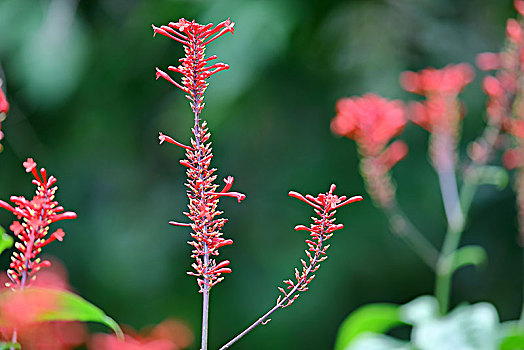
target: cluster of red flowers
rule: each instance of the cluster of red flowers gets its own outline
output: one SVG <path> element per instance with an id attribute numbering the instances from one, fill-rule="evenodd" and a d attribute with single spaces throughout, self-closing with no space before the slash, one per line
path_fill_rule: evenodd
<path id="1" fill-rule="evenodd" d="M 234 243 L 231 239 L 223 239 L 221 230 L 228 219 L 218 217 L 223 213 L 217 209 L 220 196 L 227 196 L 236 198 L 239 202 L 245 198 L 245 194 L 229 191 L 233 183 L 233 177 L 229 176 L 225 181 L 225 187 L 217 193 L 218 185 L 213 182 L 216 180 L 215 169 L 210 167 L 213 155 L 211 151 L 210 134 L 206 126 L 206 121 L 201 123 L 200 114 L 204 106 L 203 95 L 208 85 L 206 79 L 214 73 L 229 68 L 225 63 L 218 63 L 207 66 L 209 61 L 218 58 L 214 55 L 206 59 L 204 55 L 205 46 L 227 32 L 233 33 L 234 23 L 227 19 L 214 27 L 210 24 L 204 25 L 182 19 L 161 28 L 153 26 L 155 34 L 159 33 L 183 44 L 186 56 L 180 60 L 182 64 L 177 67 L 171 67 L 167 69 L 183 74 L 182 85 L 176 82 L 168 75 L 157 68 L 157 78 L 162 77 L 187 93 L 190 104 L 195 116 L 195 123 L 192 130 L 194 137 L 191 141 L 191 146 L 185 145 L 164 134 L 160 133 L 160 143 L 166 142 L 171 143 L 186 149 L 186 159 L 179 162 L 187 167 L 189 208 L 189 212 L 185 213 L 192 223 L 169 222 L 173 225 L 191 227 L 193 241 L 187 242 L 193 247 L 192 256 L 196 261 L 192 266 L 195 272 L 187 272 L 196 277 L 201 293 L 223 280 L 222 274 L 231 272 L 228 259 L 217 263 L 212 257 L 219 254 L 218 248 Z"/>
<path id="2" fill-rule="evenodd" d="M 190 22 L 183 18 L 176 22 L 172 22 L 167 25 L 163 25 L 160 27 L 153 26 L 154 34 L 161 34 L 179 42 L 184 45 L 185 57 L 180 59 L 181 64 L 177 67 L 169 66 L 168 70 L 183 74 L 182 85 L 173 80 L 168 74 L 157 68 L 157 78 L 162 77 L 176 86 L 188 94 L 187 97 L 195 114 L 199 114 L 204 106 L 203 100 L 205 91 L 208 85 L 205 79 L 218 72 L 229 68 L 228 64 L 220 63 L 216 63 L 208 66 L 209 61 L 216 59 L 216 54 L 205 59 L 205 49 L 206 45 L 228 32 L 234 33 L 234 23 L 228 19 L 220 23 L 214 27 L 212 23 L 204 25 L 195 22 L 194 20 Z"/>
<path id="3" fill-rule="evenodd" d="M 373 199 L 382 206 L 388 206 L 393 199 L 395 190 L 389 175 L 389 170 L 407 154 L 407 145 L 401 141 L 396 141 L 387 146 L 391 139 L 401 133 L 407 122 L 406 110 L 404 104 L 398 100 L 389 100 L 373 94 L 368 94 L 362 97 L 341 98 L 336 105 L 336 116 L 331 123 L 331 128 L 333 132 L 339 135 L 348 137 L 355 140 L 362 158 L 361 170 L 366 180 L 368 189 Z"/>
<path id="4" fill-rule="evenodd" d="M 309 261 L 301 259 L 302 267 L 301 271 L 295 268 L 295 276 L 296 282 L 290 279 L 283 281 L 287 285 L 286 289 L 279 287 L 280 292 L 283 294 L 277 300 L 277 305 L 281 307 L 286 307 L 292 304 L 299 296 L 298 292 L 303 292 L 307 290 L 309 284 L 315 277 L 314 273 L 319 269 L 320 263 L 327 259 L 326 252 L 330 246 L 324 243 L 330 239 L 335 231 L 343 228 L 343 224 L 335 224 L 335 217 L 336 209 L 345 205 L 362 200 L 362 196 L 354 196 L 348 199 L 346 196 L 338 196 L 333 193 L 336 187 L 333 183 L 330 188 L 329 192 L 320 194 L 316 197 L 309 195 L 303 196 L 302 194 L 292 191 L 288 192 L 290 196 L 301 200 L 313 207 L 318 217 L 312 217 L 313 222 L 309 227 L 302 225 L 296 225 L 295 230 L 302 230 L 310 232 L 310 238 L 306 240 L 308 247 L 306 254 Z"/>
<path id="5" fill-rule="evenodd" d="M 442 170 L 448 170 L 453 168 L 455 160 L 453 156 L 460 129 L 460 122 L 463 116 L 463 111 L 458 99 L 458 94 L 473 80 L 474 74 L 473 68 L 467 64 L 463 63 L 455 65 L 449 65 L 441 69 L 429 68 L 418 72 L 404 72 L 401 77 L 401 86 L 407 91 L 425 96 L 426 100 L 422 102 L 412 102 L 411 107 L 411 120 L 430 132 L 432 136 L 430 152 L 435 167 Z"/>
<path id="6" fill-rule="evenodd" d="M 3 139 L 4 135 L 1 129 L 1 123 L 5 120 L 7 112 L 9 111 L 9 104 L 7 100 L 4 92 L 2 88 L 3 83 L 1 79 L 0 80 L 0 141 Z M 2 146 L 0 143 L 0 151 L 2 150 Z"/>
<path id="7" fill-rule="evenodd" d="M 65 234 L 61 228 L 49 235 L 49 225 L 54 222 L 65 219 L 73 219 L 77 217 L 76 213 L 68 211 L 64 213 L 64 208 L 57 203 L 54 199 L 57 187 L 53 186 L 57 180 L 53 175 L 48 177 L 45 169 L 36 170 L 36 163 L 30 158 L 23 164 L 27 173 L 31 172 L 34 177 L 33 183 L 37 186 L 36 194 L 31 201 L 22 196 L 11 196 L 10 200 L 14 203 L 15 207 L 5 202 L 0 200 L 0 207 L 10 211 L 23 221 L 14 221 L 10 228 L 21 242 L 17 242 L 15 246 L 19 253 L 14 251 L 10 268 L 7 272 L 11 282 L 6 284 L 7 287 L 22 289 L 30 284 L 36 278 L 35 273 L 45 266 L 51 266 L 49 261 L 42 261 L 37 257 L 44 246 L 55 240 L 62 241 Z"/>
<path id="8" fill-rule="evenodd" d="M 508 19 L 506 27 L 506 48 L 500 53 L 482 53 L 477 58 L 477 64 L 480 69 L 487 71 L 496 71 L 495 76 L 489 75 L 484 78 L 483 84 L 484 90 L 488 97 L 487 110 L 490 124 L 495 126 L 498 131 L 503 130 L 512 136 L 513 146 L 506 150 L 503 156 L 503 163 L 509 169 L 517 169 L 515 188 L 517 193 L 517 198 L 521 235 L 521 244 L 524 244 L 524 103 L 523 99 L 524 95 L 521 76 L 524 72 L 524 22 L 522 18 L 524 14 L 524 0 L 515 0 L 514 5 L 520 16 L 519 20 L 515 19 Z M 486 153 L 482 143 L 475 142 L 470 153 L 475 161 L 483 160 L 482 156 Z"/>

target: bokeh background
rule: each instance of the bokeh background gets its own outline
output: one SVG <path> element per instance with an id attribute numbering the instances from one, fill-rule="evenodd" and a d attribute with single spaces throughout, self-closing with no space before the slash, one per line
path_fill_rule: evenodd
<path id="1" fill-rule="evenodd" d="M 222 249 L 222 257 L 231 260 L 234 272 L 212 291 L 210 322 L 210 347 L 216 349 L 274 305 L 280 280 L 291 277 L 303 254 L 305 234 L 293 231 L 294 224 L 307 223 L 312 213 L 306 205 L 286 195 L 289 190 L 315 194 L 326 191 L 335 182 L 339 193 L 365 195 L 365 201 L 341 209 L 338 218 L 347 227 L 333 238 L 329 259 L 324 263 L 310 289 L 289 309 L 276 313 L 268 326 L 260 327 L 235 346 L 240 349 L 331 349 L 340 323 L 353 310 L 362 304 L 379 301 L 401 303 L 433 291 L 433 274 L 404 244 L 390 233 L 384 216 L 372 203 L 364 191 L 354 142 L 331 134 L 329 125 L 337 98 L 372 92 L 391 98 L 413 99 L 399 87 L 398 76 L 403 71 L 462 62 L 474 63 L 477 52 L 497 51 L 503 46 L 506 18 L 515 16 L 511 0 L 391 0 L 331 1 L 277 0 L 267 1 L 83 0 L 0 0 L 0 59 L 7 81 L 7 93 L 12 109 L 3 125 L 5 150 L 0 156 L 0 199 L 15 194 L 31 195 L 33 187 L 21 164 L 29 155 L 59 179 L 58 199 L 65 208 L 77 211 L 79 219 L 63 223 L 66 240 L 45 250 L 65 263 L 73 289 L 122 323 L 138 329 L 170 317 L 182 319 L 199 335 L 202 302 L 194 278 L 185 275 L 191 263 L 187 229 L 168 226 L 168 220 L 182 220 L 187 201 L 184 184 L 186 171 L 177 161 L 185 156 L 180 148 L 158 145 L 158 130 L 187 143 L 193 118 L 183 93 L 164 81 L 155 81 L 154 68 L 175 65 L 183 53 L 181 46 L 165 37 L 152 38 L 151 24 L 161 25 L 182 17 L 217 23 L 230 16 L 236 23 L 235 34 L 222 37 L 208 47 L 208 54 L 216 53 L 231 69 L 211 77 L 203 117 L 209 121 L 219 177 L 235 175 L 235 189 L 248 195 L 242 205 L 224 198 L 220 204 L 229 220 L 224 233 L 236 243 Z M 477 194 L 463 242 L 483 245 L 490 258 L 484 269 L 465 268 L 456 273 L 451 303 L 485 301 L 496 304 L 501 320 L 517 319 L 521 307 L 522 251 L 517 244 L 518 234 L 514 195 L 510 185 L 505 191 L 483 186 Z M 440 246 L 446 225 L 435 173 L 427 160 L 427 132 L 410 124 L 401 137 L 409 144 L 410 154 L 394 168 L 399 200 L 405 211 L 434 244 Z M 462 95 L 467 107 L 460 157 L 465 160 L 465 146 L 483 129 L 485 99 L 478 70 L 476 79 Z M 8 212 L 0 212 L 0 224 L 7 228 L 13 219 Z M 8 264 L 8 254 L 1 257 L 2 267 Z"/>

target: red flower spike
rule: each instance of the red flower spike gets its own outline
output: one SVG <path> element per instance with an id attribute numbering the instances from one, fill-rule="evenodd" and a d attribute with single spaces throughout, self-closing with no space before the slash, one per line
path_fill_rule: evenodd
<path id="1" fill-rule="evenodd" d="M 18 221 L 14 221 L 10 228 L 21 241 L 16 243 L 15 247 L 20 253 L 14 252 L 12 257 L 8 276 L 11 282 L 6 284 L 7 287 L 22 289 L 32 283 L 36 277 L 36 272 L 42 268 L 50 265 L 49 261 L 41 261 L 38 257 L 42 247 L 55 240 L 62 241 L 65 234 L 62 229 L 58 229 L 47 238 L 49 231 L 49 225 L 54 222 L 65 219 L 73 219 L 78 216 L 73 212 L 63 212 L 64 208 L 58 205 L 54 198 L 57 187 L 51 187 L 57 180 L 51 175 L 48 180 L 45 169 L 41 169 L 40 173 L 41 179 L 36 169 L 36 164 L 31 157 L 23 164 L 27 172 L 31 172 L 36 179 L 32 181 L 37 185 L 36 195 L 30 201 L 21 196 L 11 196 L 10 200 L 14 203 L 14 207 L 0 200 L 0 207 L 10 211 L 20 219 L 24 219 L 22 224 Z"/>
<path id="2" fill-rule="evenodd" d="M 295 230 L 300 231 L 306 231 L 310 232 L 310 236 L 306 241 L 308 248 L 306 252 L 309 262 L 301 260 L 302 270 L 295 268 L 295 276 L 296 282 L 291 280 L 285 280 L 284 282 L 287 286 L 288 291 L 281 287 L 277 287 L 282 294 L 277 300 L 277 306 L 284 308 L 292 304 L 299 297 L 299 292 L 303 292 L 307 290 L 310 283 L 315 276 L 313 273 L 319 269 L 320 263 L 327 258 L 326 253 L 329 246 L 324 243 L 331 238 L 333 232 L 343 228 L 343 224 L 334 224 L 335 219 L 334 216 L 335 210 L 340 207 L 353 202 L 362 200 L 362 196 L 354 196 L 345 201 L 346 196 L 338 196 L 333 193 L 336 187 L 333 183 L 330 188 L 329 192 L 315 196 L 308 195 L 304 196 L 299 193 L 292 191 L 288 192 L 290 196 L 305 202 L 313 207 L 318 216 L 313 218 L 313 223 L 309 227 L 302 225 L 295 226 Z M 307 199 L 311 196 L 312 200 Z"/>
<path id="3" fill-rule="evenodd" d="M 214 183 L 217 176 L 213 173 L 217 170 L 210 167 L 213 155 L 211 151 L 210 135 L 206 126 L 206 122 L 201 121 L 200 114 L 204 106 L 204 93 L 208 86 L 207 78 L 218 72 L 230 68 L 226 63 L 209 63 L 217 58 L 216 54 L 206 58 L 204 52 L 207 45 L 228 32 L 234 33 L 234 23 L 228 19 L 215 26 L 211 24 L 203 25 L 183 18 L 166 26 L 157 27 L 153 26 L 154 34 L 160 34 L 182 43 L 184 47 L 185 57 L 180 59 L 181 64 L 177 66 L 169 66 L 167 70 L 184 75 L 180 84 L 172 79 L 170 75 L 157 68 L 156 79 L 161 77 L 168 81 L 185 92 L 194 113 L 195 122 L 192 132 L 194 137 L 191 141 L 191 147 L 184 145 L 161 133 L 159 135 L 160 143 L 165 141 L 177 145 L 186 149 L 186 159 L 179 162 L 186 167 L 189 204 L 189 212 L 185 213 L 192 223 L 188 224 L 171 221 L 170 225 L 190 227 L 192 240 L 187 243 L 193 247 L 191 258 L 195 258 L 194 271 L 187 273 L 197 277 L 197 283 L 200 288 L 199 292 L 208 292 L 210 288 L 223 280 L 222 274 L 231 272 L 224 262 L 218 262 L 211 257 L 219 255 L 218 248 L 232 244 L 232 240 L 223 238 L 221 230 L 228 219 L 218 217 L 223 213 L 217 209 L 220 197 L 235 197 L 239 202 L 245 198 L 244 194 L 238 192 L 230 191 L 233 183 L 233 177 L 228 177 L 222 190 L 218 192 L 218 185 Z"/>

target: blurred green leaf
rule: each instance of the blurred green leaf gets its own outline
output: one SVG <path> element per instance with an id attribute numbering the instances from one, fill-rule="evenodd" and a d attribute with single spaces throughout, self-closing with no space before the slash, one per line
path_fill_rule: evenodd
<path id="1" fill-rule="evenodd" d="M 0 304 L 13 302 L 13 298 L 24 297 L 24 301 L 30 308 L 36 312 L 33 321 L 37 322 L 54 321 L 70 321 L 93 322 L 104 324 L 113 330 L 117 336 L 123 337 L 123 333 L 117 323 L 99 308 L 79 296 L 68 291 L 45 288 L 32 287 L 22 291 L 10 292 L 6 292 L 0 295 Z M 0 314 L 0 323 L 5 324 L 5 315 Z"/>
<path id="2" fill-rule="evenodd" d="M 415 325 L 430 321 L 438 317 L 439 312 L 438 301 L 432 296 L 421 296 L 408 303 L 400 307 L 401 315 L 401 319 L 406 323 L 410 324 Z"/>
<path id="3" fill-rule="evenodd" d="M 497 166 L 479 166 L 469 175 L 469 179 L 473 181 L 479 185 L 493 185 L 500 189 L 504 189 L 507 185 L 509 179 L 507 171 L 503 167 Z"/>
<path id="4" fill-rule="evenodd" d="M 501 323 L 500 330 L 502 335 L 500 342 L 500 350 L 524 350 L 524 326 L 517 321 L 512 321 L 508 322 Z"/>
<path id="5" fill-rule="evenodd" d="M 455 252 L 454 261 L 454 271 L 464 266 L 470 265 L 479 266 L 483 264 L 487 261 L 487 254 L 485 250 L 480 246 L 464 246 L 459 249 Z"/>
<path id="6" fill-rule="evenodd" d="M 353 343 L 348 345 L 344 350 L 409 350 L 414 349 L 409 342 L 401 341 L 389 336 L 381 334 L 376 334 L 368 333 L 358 337 Z"/>
<path id="7" fill-rule="evenodd" d="M 429 319 L 415 326 L 412 333 L 412 343 L 417 349 L 426 350 L 459 349 L 462 350 L 492 350 L 496 348 L 497 341 L 498 319 L 497 312 L 493 305 L 486 303 L 480 303 L 476 304 L 458 307 L 445 317 Z"/>
<path id="8" fill-rule="evenodd" d="M 6 350 L 17 349 L 21 349 L 21 348 L 20 344 L 16 343 L 6 342 L 0 342 L 0 350 Z"/>
<path id="9" fill-rule="evenodd" d="M 361 334 L 370 332 L 373 333 L 383 333 L 398 325 L 405 323 L 400 318 L 399 306 L 392 304 L 370 304 L 362 307 L 353 312 L 342 324 L 339 330 L 335 346 L 335 350 L 341 350 L 345 349 Z"/>
<path id="10" fill-rule="evenodd" d="M 0 254 L 5 250 L 10 248 L 13 246 L 14 240 L 9 234 L 5 233 L 5 232 L 4 228 L 0 226 Z"/>

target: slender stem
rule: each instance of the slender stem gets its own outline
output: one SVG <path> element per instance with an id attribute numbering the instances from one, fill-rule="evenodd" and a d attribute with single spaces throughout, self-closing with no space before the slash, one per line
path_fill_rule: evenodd
<path id="1" fill-rule="evenodd" d="M 453 157 L 453 152 L 448 145 L 441 150 L 443 151 L 450 151 L 440 155 L 446 160 L 446 166 L 439 166 L 438 162 L 435 163 L 439 180 L 448 226 L 441 252 L 437 265 L 435 289 L 435 295 L 439 303 L 441 314 L 445 314 L 448 310 L 451 286 L 451 281 L 454 270 L 454 255 L 459 245 L 464 227 L 464 216 L 457 185 L 454 165 L 452 161 Z M 468 208 L 473 196 L 465 186 L 463 190 L 468 193 Z"/>
<path id="2" fill-rule="evenodd" d="M 404 240 L 407 245 L 433 270 L 435 270 L 438 258 L 438 251 L 414 225 L 399 207 L 396 201 L 393 201 L 383 208 L 389 220 L 391 229 L 398 237 Z"/>
<path id="3" fill-rule="evenodd" d="M 278 309 L 284 306 L 288 301 L 294 294 L 307 280 L 308 275 L 316 264 L 319 257 L 322 249 L 323 239 L 323 235 L 325 231 L 325 221 L 322 225 L 321 235 L 320 233 L 319 238 L 319 243 L 320 245 L 315 254 L 302 278 L 288 294 L 283 298 L 279 300 L 275 306 L 274 306 L 267 312 L 256 321 L 235 337 L 218 350 L 223 350 L 227 349 L 259 325 L 264 323 L 268 317 Z M 323 217 L 326 217 L 327 211 L 325 208 Z"/>
<path id="4" fill-rule="evenodd" d="M 206 283 L 204 284 L 203 299 L 203 305 L 202 328 L 201 350 L 207 350 L 208 346 L 208 324 L 209 306 L 210 286 Z M 209 262 L 209 252 L 204 257 L 204 262 L 207 269 Z M 206 249 L 207 251 L 207 244 Z"/>

